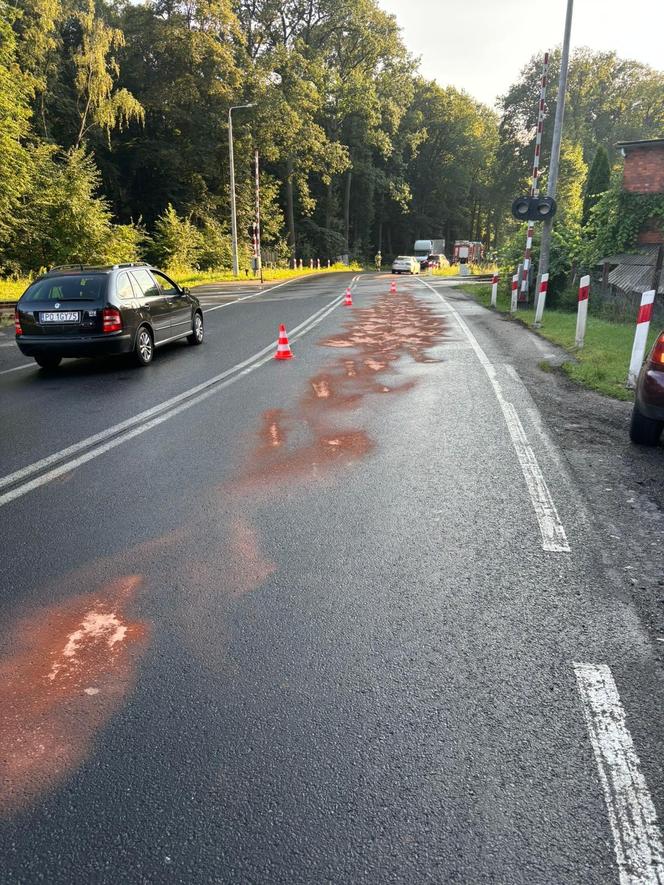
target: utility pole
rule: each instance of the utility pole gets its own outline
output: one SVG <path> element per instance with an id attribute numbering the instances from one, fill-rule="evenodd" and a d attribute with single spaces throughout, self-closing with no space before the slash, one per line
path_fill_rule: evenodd
<path id="1" fill-rule="evenodd" d="M 233 144 L 232 111 L 234 110 L 253 107 L 253 103 L 236 106 L 229 107 L 228 116 L 229 159 L 230 177 L 231 220 L 232 242 L 232 253 L 233 275 L 238 276 L 239 272 L 237 222 L 235 185 L 234 152 Z"/>
<path id="2" fill-rule="evenodd" d="M 557 188 L 566 96 L 574 0 L 568 0 L 561 63 L 551 155 L 548 175 L 547 196 L 555 199 Z M 542 275 L 549 272 L 550 248 L 553 224 L 553 217 L 544 222 L 541 241 L 537 291 L 539 291 Z"/>
<path id="3" fill-rule="evenodd" d="M 533 168 L 531 190 L 531 197 L 539 197 L 539 172 L 546 103 L 546 96 L 548 80 L 549 55 L 547 51 L 544 56 L 544 60 L 540 84 L 540 95 L 538 109 L 537 127 L 535 153 Z M 532 251 L 535 223 L 534 219 L 529 219 L 523 267 L 523 275 L 521 281 L 521 294 L 519 300 L 528 301 L 529 297 Z"/>

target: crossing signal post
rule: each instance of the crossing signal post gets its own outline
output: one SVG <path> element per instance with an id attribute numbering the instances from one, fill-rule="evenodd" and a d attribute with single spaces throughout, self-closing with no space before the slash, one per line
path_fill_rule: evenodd
<path id="1" fill-rule="evenodd" d="M 546 196 L 524 196 L 516 199 L 512 205 L 512 214 L 515 219 L 522 222 L 535 221 L 546 221 L 552 219 L 556 213 L 557 209 L 556 201 L 552 197 Z"/>

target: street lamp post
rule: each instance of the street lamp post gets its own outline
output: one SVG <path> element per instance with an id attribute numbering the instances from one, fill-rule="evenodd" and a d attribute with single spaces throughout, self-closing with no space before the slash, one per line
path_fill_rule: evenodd
<path id="1" fill-rule="evenodd" d="M 235 183 L 234 156 L 233 141 L 232 118 L 232 110 L 255 107 L 253 103 L 241 105 L 230 107 L 228 113 L 229 162 L 230 170 L 231 223 L 232 237 L 232 251 L 233 275 L 237 277 L 239 273 L 238 250 L 237 221 Z"/>

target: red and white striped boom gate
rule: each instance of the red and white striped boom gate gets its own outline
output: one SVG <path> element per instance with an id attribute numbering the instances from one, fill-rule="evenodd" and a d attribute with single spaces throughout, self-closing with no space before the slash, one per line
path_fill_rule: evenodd
<path id="1" fill-rule="evenodd" d="M 536 198 L 539 194 L 539 182 L 541 150 L 545 112 L 545 105 L 548 81 L 549 59 L 548 51 L 544 57 L 538 114 L 535 154 L 533 168 L 531 190 L 531 196 Z M 520 291 L 520 301 L 528 301 L 529 277 L 532 260 L 532 248 L 534 232 L 534 221 L 529 219 L 523 266 L 523 273 Z"/>

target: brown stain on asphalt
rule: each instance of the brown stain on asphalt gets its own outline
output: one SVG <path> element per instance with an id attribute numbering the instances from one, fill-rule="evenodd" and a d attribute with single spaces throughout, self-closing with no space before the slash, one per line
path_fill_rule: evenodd
<path id="1" fill-rule="evenodd" d="M 125 611 L 142 582 L 140 575 L 128 575 L 103 586 L 97 592 L 78 596 L 40 610 L 18 622 L 8 638 L 9 651 L 0 659 L 0 813 L 5 814 L 20 810 L 66 778 L 88 756 L 95 735 L 121 703 L 133 684 L 136 659 L 148 635 L 144 624 L 129 620 Z"/>
<path id="2" fill-rule="evenodd" d="M 368 396 L 406 393 L 417 386 L 416 378 L 395 383 L 403 357 L 408 357 L 417 363 L 436 362 L 428 354 L 429 350 L 444 340 L 446 328 L 443 320 L 434 313 L 429 306 L 409 294 L 384 294 L 368 308 L 354 308 L 343 332 L 319 342 L 322 346 L 353 352 L 336 359 L 327 369 L 312 376 L 295 409 L 290 412 L 282 409 L 268 410 L 263 414 L 257 440 L 247 458 L 247 464 L 233 490 L 277 487 L 282 481 L 321 479 L 333 469 L 353 464 L 372 451 L 376 444 L 363 428 L 346 426 L 338 413 L 355 411 Z"/>
<path id="3" fill-rule="evenodd" d="M 123 552 L 123 569 L 139 571 L 147 560 L 172 561 L 174 572 L 190 590 L 217 588 L 226 599 L 238 599 L 263 585 L 279 567 L 264 551 L 257 531 L 248 510 L 265 495 L 286 494 L 296 482 L 329 481 L 373 451 L 377 445 L 364 428 L 349 420 L 367 398 L 397 395 L 414 389 L 417 379 L 398 379 L 404 356 L 420 364 L 432 361 L 426 352 L 445 338 L 445 325 L 427 306 L 408 294 L 385 295 L 366 308 L 352 308 L 343 332 L 319 343 L 341 353 L 329 366 L 311 377 L 295 408 L 266 410 L 238 481 L 222 488 L 230 509 L 228 521 L 217 526 L 206 513 L 203 525 L 208 532 L 207 543 L 184 565 L 177 557 L 177 549 L 198 535 L 195 525 L 184 525 Z M 67 779 L 93 752 L 95 736 L 122 704 L 135 683 L 137 663 L 149 637 L 146 625 L 130 619 L 127 611 L 143 581 L 139 574 L 127 574 L 92 591 L 72 597 L 23 618 L 8 635 L 5 654 L 0 659 L 0 807 L 5 815 L 23 809 Z M 95 587 L 98 573 L 118 569 L 116 553 L 68 574 L 65 585 L 53 590 L 65 594 L 68 588 Z M 214 635 L 221 629 L 216 603 L 209 606 Z"/>

